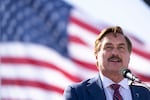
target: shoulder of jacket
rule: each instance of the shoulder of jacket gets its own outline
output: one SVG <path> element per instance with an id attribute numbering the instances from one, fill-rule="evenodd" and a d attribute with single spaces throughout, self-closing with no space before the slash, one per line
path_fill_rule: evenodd
<path id="1" fill-rule="evenodd" d="M 82 88 L 83 86 L 83 88 L 87 86 L 87 85 L 92 83 L 92 82 L 96 81 L 96 77 L 91 77 L 93 78 L 89 78 L 80 82 L 75 83 L 70 86 L 73 88 Z"/>
<path id="2" fill-rule="evenodd" d="M 140 90 L 142 90 L 150 92 L 150 89 L 149 88 L 142 85 L 131 85 L 129 86 L 133 89 Z"/>

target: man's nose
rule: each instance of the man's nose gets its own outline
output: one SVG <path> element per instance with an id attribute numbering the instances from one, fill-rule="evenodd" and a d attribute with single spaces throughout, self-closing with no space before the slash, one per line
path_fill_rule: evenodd
<path id="1" fill-rule="evenodd" d="M 118 49 L 117 48 L 113 48 L 112 53 L 112 54 L 117 55 L 118 55 Z"/>

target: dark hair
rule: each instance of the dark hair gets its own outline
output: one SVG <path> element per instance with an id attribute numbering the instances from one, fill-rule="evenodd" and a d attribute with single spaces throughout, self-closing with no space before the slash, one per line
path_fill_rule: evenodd
<path id="1" fill-rule="evenodd" d="M 129 38 L 125 35 L 124 34 L 122 29 L 120 28 L 122 27 L 117 26 L 115 27 L 110 27 L 102 30 L 98 36 L 97 37 L 95 41 L 95 45 L 94 54 L 97 55 L 97 54 L 100 49 L 100 44 L 102 39 L 106 34 L 110 33 L 114 34 L 115 38 L 116 37 L 118 33 L 123 35 L 127 43 L 128 47 L 128 50 L 131 54 L 132 48 L 132 44 Z"/>

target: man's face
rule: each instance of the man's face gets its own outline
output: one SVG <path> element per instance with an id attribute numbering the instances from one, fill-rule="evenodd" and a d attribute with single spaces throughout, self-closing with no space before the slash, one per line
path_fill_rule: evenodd
<path id="1" fill-rule="evenodd" d="M 116 38 L 112 33 L 109 33 L 105 35 L 102 40 L 100 47 L 100 51 L 98 52 L 97 59 L 98 65 L 100 69 L 103 73 L 113 73 L 120 72 L 121 68 L 127 68 L 129 63 L 130 57 L 130 53 L 129 53 L 127 44 L 125 39 L 122 34 L 117 34 Z"/>

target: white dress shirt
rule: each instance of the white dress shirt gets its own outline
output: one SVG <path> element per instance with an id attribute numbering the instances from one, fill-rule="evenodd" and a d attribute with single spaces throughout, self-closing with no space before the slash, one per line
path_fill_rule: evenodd
<path id="1" fill-rule="evenodd" d="M 104 90 L 106 96 L 106 100 L 113 100 L 113 95 L 114 91 L 115 90 L 111 89 L 110 85 L 113 84 L 117 84 L 102 74 L 100 72 L 100 75 L 102 82 Z M 123 99 L 124 100 L 132 100 L 132 97 L 130 88 L 128 84 L 128 80 L 126 79 L 124 79 L 118 83 L 116 83 L 120 85 L 119 91 Z"/>

